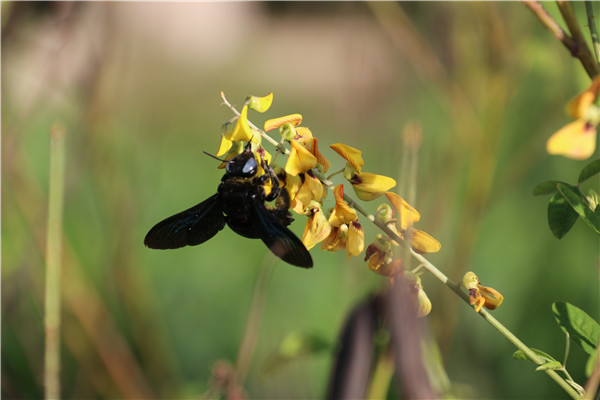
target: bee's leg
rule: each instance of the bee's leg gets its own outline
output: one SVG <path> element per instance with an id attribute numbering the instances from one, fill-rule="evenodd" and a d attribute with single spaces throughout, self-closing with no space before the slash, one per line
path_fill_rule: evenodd
<path id="1" fill-rule="evenodd" d="M 279 197 L 281 193 L 281 189 L 279 180 L 274 170 L 269 166 L 267 162 L 263 158 L 262 162 L 262 166 L 266 174 L 260 177 L 265 179 L 264 184 L 269 180 L 271 181 L 271 191 L 267 197 L 266 196 L 266 201 L 271 201 Z"/>

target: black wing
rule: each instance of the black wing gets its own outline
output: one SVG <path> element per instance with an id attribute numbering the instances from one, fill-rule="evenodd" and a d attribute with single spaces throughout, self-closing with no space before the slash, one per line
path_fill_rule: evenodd
<path id="1" fill-rule="evenodd" d="M 189 209 L 169 217 L 155 225 L 148 233 L 145 238 L 144 243 L 147 247 L 155 249 L 172 249 L 200 244 L 211 238 L 223 228 L 225 224 L 225 220 L 219 204 L 217 193 L 203 202 Z"/>
<path id="2" fill-rule="evenodd" d="M 262 203 L 255 203 L 254 207 L 259 224 L 258 228 L 261 234 L 261 239 L 273 253 L 287 263 L 304 268 L 311 268 L 313 265 L 312 257 L 300 239 L 269 212 Z"/>

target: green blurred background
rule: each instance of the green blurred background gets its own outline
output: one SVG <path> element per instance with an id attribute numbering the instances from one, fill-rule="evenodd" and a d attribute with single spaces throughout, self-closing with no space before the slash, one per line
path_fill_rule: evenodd
<path id="1" fill-rule="evenodd" d="M 142 245 L 144 235 L 153 224 L 214 194 L 223 173 L 202 151 L 217 152 L 221 124 L 233 116 L 221 103 L 220 90 L 238 107 L 247 95 L 275 94 L 269 114 L 249 116 L 259 126 L 268 118 L 300 112 L 336 170 L 344 163 L 327 145 L 340 141 L 363 150 L 366 170 L 394 177 L 401 184 L 402 129 L 411 120 L 422 126 L 423 142 L 419 153 L 416 208 L 423 214 L 418 226 L 442 242 L 442 250 L 428 258 L 456 282 L 470 269 L 485 283 L 503 292 L 506 301 L 493 314 L 529 345 L 563 359 L 564 336 L 550 314 L 552 301 L 567 301 L 598 317 L 598 239 L 581 220 L 560 242 L 551 235 L 546 222 L 547 198 L 531 196 L 532 187 L 546 179 L 573 181 L 586 163 L 545 154 L 545 140 L 568 121 L 564 104 L 590 82 L 583 69 L 521 3 L 159 3 L 2 3 L 2 398 L 41 398 L 43 394 L 45 235 L 47 212 L 50 126 L 57 121 L 65 126 L 67 147 L 62 285 L 62 394 L 64 398 L 197 398 L 207 390 L 213 364 L 219 360 L 235 362 L 247 321 L 254 284 L 262 265 L 274 259 L 261 243 L 237 236 L 227 228 L 202 246 L 171 251 L 151 251 Z M 311 333 L 333 343 L 350 308 L 383 285 L 383 278 L 370 272 L 360 257 L 348 261 L 345 252 L 325 253 L 313 248 L 315 268 L 303 271 L 278 261 L 268 285 L 260 329 L 245 388 L 250 398 L 321 398 L 325 393 L 332 361 L 330 351 L 303 358 L 264 375 L 261 368 L 289 332 Z M 472 398 L 565 398 L 564 391 L 531 364 L 511 358 L 514 347 L 439 282 L 426 276 L 423 284 L 434 306 L 426 322 L 436 340 L 455 391 Z M 572 346 L 568 367 L 576 382 L 584 383 L 584 352 Z M 305 219 L 299 215 L 290 228 L 301 235 Z M 550 14 L 557 16 L 555 3 L 545 3 Z M 367 242 L 377 231 L 366 226 Z M 364 206 L 374 212 L 378 201 Z"/>

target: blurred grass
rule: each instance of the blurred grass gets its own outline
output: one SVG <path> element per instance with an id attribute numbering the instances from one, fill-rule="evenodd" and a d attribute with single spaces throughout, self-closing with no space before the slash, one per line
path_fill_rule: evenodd
<path id="1" fill-rule="evenodd" d="M 48 128 L 58 118 L 68 127 L 65 204 L 65 247 L 62 386 L 64 398 L 196 397 L 206 390 L 212 364 L 219 359 L 235 360 L 247 318 L 253 284 L 267 249 L 260 243 L 242 238 L 225 229 L 204 246 L 164 252 L 145 249 L 141 240 L 154 222 L 214 195 L 222 174 L 202 151 L 216 152 L 221 124 L 232 116 L 217 96 L 221 89 L 237 105 L 249 94 L 276 93 L 270 115 L 252 118 L 258 124 L 271 117 L 300 111 L 333 165 L 343 165 L 326 145 L 340 141 L 362 149 L 368 171 L 398 177 L 402 127 L 411 119 L 421 122 L 424 140 L 420 151 L 416 208 L 423 214 L 418 226 L 441 240 L 443 250 L 429 258 L 456 281 L 469 269 L 505 295 L 504 305 L 493 313 L 526 343 L 561 358 L 564 344 L 550 311 L 552 301 L 568 301 L 598 316 L 598 240 L 581 221 L 561 242 L 553 238 L 545 222 L 547 199 L 532 197 L 531 189 L 546 178 L 573 181 L 585 163 L 549 156 L 543 151 L 546 137 L 567 122 L 563 105 L 588 83 L 584 71 L 519 3 L 371 3 L 238 3 L 234 4 L 36 3 L 3 3 L 2 67 L 2 396 L 9 399 L 42 397 L 43 335 L 43 249 L 48 191 Z M 271 376 L 260 376 L 261 365 L 289 331 L 310 331 L 334 340 L 349 308 L 382 283 L 359 258 L 348 261 L 344 253 L 326 254 L 314 249 L 315 269 L 306 272 L 278 262 L 268 289 L 263 319 L 245 387 L 253 398 L 322 397 L 331 361 L 325 354 L 301 360 Z M 478 398 L 545 398 L 563 396 L 559 388 L 529 364 L 510 358 L 514 348 L 436 281 L 424 279 L 434 307 L 428 322 L 441 348 L 451 382 L 470 385 Z M 572 348 L 569 370 L 577 382 L 583 382 L 584 353 Z M 304 219 L 299 215 L 291 229 L 301 235 Z"/>

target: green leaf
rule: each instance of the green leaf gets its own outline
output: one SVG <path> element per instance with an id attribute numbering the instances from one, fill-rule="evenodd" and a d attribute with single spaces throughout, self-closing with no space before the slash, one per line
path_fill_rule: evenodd
<path id="1" fill-rule="evenodd" d="M 553 361 L 538 366 L 536 369 L 536 371 L 556 370 L 560 369 L 562 368 L 562 364 L 558 361 Z"/>
<path id="2" fill-rule="evenodd" d="M 564 183 L 564 182 L 553 180 L 549 180 L 551 181 L 546 181 L 539 184 L 533 189 L 533 195 L 536 196 L 555 193 L 558 189 L 557 188 L 557 184 L 560 183 Z"/>
<path id="3" fill-rule="evenodd" d="M 547 213 L 549 226 L 551 231 L 556 238 L 561 239 L 573 226 L 578 218 L 578 215 L 572 208 L 561 193 L 555 193 L 550 200 Z"/>
<path id="4" fill-rule="evenodd" d="M 581 347 L 590 355 L 596 351 L 598 343 L 600 339 L 600 327 L 598 323 L 582 310 L 575 306 L 564 302 L 554 302 L 552 308 L 554 316 L 561 329 L 570 336 L 573 341 Z"/>
<path id="5" fill-rule="evenodd" d="M 534 348 L 529 349 L 533 351 L 536 355 L 544 360 L 546 364 L 548 363 L 557 362 L 553 357 L 542 351 Z M 518 350 L 513 353 L 512 357 L 516 359 L 531 360 L 527 357 L 523 351 L 519 350 Z"/>
<path id="6" fill-rule="evenodd" d="M 590 207 L 585 197 L 580 192 L 575 190 L 572 186 L 559 183 L 557 185 L 558 191 L 562 194 L 569 204 L 579 215 L 596 233 L 600 235 L 600 220 L 595 213 Z"/>
<path id="7" fill-rule="evenodd" d="M 600 173 L 600 159 L 599 159 L 592 162 L 583 168 L 580 174 L 578 179 L 578 183 L 581 183 L 593 176 L 599 173 Z"/>

